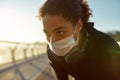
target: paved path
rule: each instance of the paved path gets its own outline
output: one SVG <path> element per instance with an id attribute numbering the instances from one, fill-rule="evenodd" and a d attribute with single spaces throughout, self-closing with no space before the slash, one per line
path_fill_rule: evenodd
<path id="1" fill-rule="evenodd" d="M 46 55 L 42 55 L 36 58 L 30 59 L 26 61 L 22 61 L 18 63 L 14 64 L 13 63 L 5 66 L 4 64 L 4 66 L 0 66 L 0 80 L 54 80 L 54 78 L 51 72 L 51 70 L 49 66 L 47 57 Z"/>

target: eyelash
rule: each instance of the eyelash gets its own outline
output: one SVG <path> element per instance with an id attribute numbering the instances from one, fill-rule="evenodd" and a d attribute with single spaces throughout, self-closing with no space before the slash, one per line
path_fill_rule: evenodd
<path id="1" fill-rule="evenodd" d="M 63 35 L 65 32 L 63 31 L 58 31 L 55 33 L 59 36 Z"/>
<path id="2" fill-rule="evenodd" d="M 55 32 L 56 36 L 63 37 L 66 31 L 57 31 Z M 50 34 L 46 32 L 45 31 L 45 35 L 47 36 L 48 39 L 50 36 Z"/>

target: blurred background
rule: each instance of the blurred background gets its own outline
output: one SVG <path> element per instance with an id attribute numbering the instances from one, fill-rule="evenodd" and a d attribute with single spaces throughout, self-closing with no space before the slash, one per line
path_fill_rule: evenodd
<path id="1" fill-rule="evenodd" d="M 38 10 L 43 4 L 46 0 L 0 0 L 0 80 L 47 80 L 53 80 L 53 76 L 50 73 L 50 71 L 48 67 L 47 68 L 48 64 L 46 54 L 46 38 L 44 33 L 43 32 L 43 27 L 41 22 L 38 18 Z M 113 38 L 120 44 L 120 0 L 87 0 L 90 7 L 93 12 L 93 16 L 90 19 L 90 21 L 95 23 L 95 26 L 94 26 L 96 29 L 108 34 L 110 36 Z M 42 75 L 40 76 L 36 76 L 32 74 L 36 73 L 36 75 Z M 45 79 L 45 75 L 49 76 Z M 9 78 L 5 77 L 7 76 L 11 76 Z M 41 74 L 41 72 L 43 73 L 45 74 Z"/>

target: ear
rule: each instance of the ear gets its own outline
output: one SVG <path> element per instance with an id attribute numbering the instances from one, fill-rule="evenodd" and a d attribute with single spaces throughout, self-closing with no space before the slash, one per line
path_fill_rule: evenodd
<path id="1" fill-rule="evenodd" d="M 79 33 L 81 31 L 83 27 L 83 24 L 80 18 L 77 23 L 77 29 Z"/>
<path id="2" fill-rule="evenodd" d="M 81 19 L 79 19 L 76 25 L 77 28 L 75 37 L 74 37 L 76 41 L 77 39 L 81 34 L 80 33 L 82 29 L 82 23 Z"/>

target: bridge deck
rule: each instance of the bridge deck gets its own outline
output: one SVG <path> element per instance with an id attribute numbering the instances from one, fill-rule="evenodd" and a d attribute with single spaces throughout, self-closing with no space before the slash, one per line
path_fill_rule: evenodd
<path id="1" fill-rule="evenodd" d="M 51 75 L 51 70 L 49 64 L 48 65 L 48 60 L 46 55 L 42 55 L 36 58 L 34 58 L 27 60 L 15 63 L 16 64 L 12 63 L 7 65 L 0 66 L 0 80 L 54 80 L 54 78 L 52 74 Z"/>

